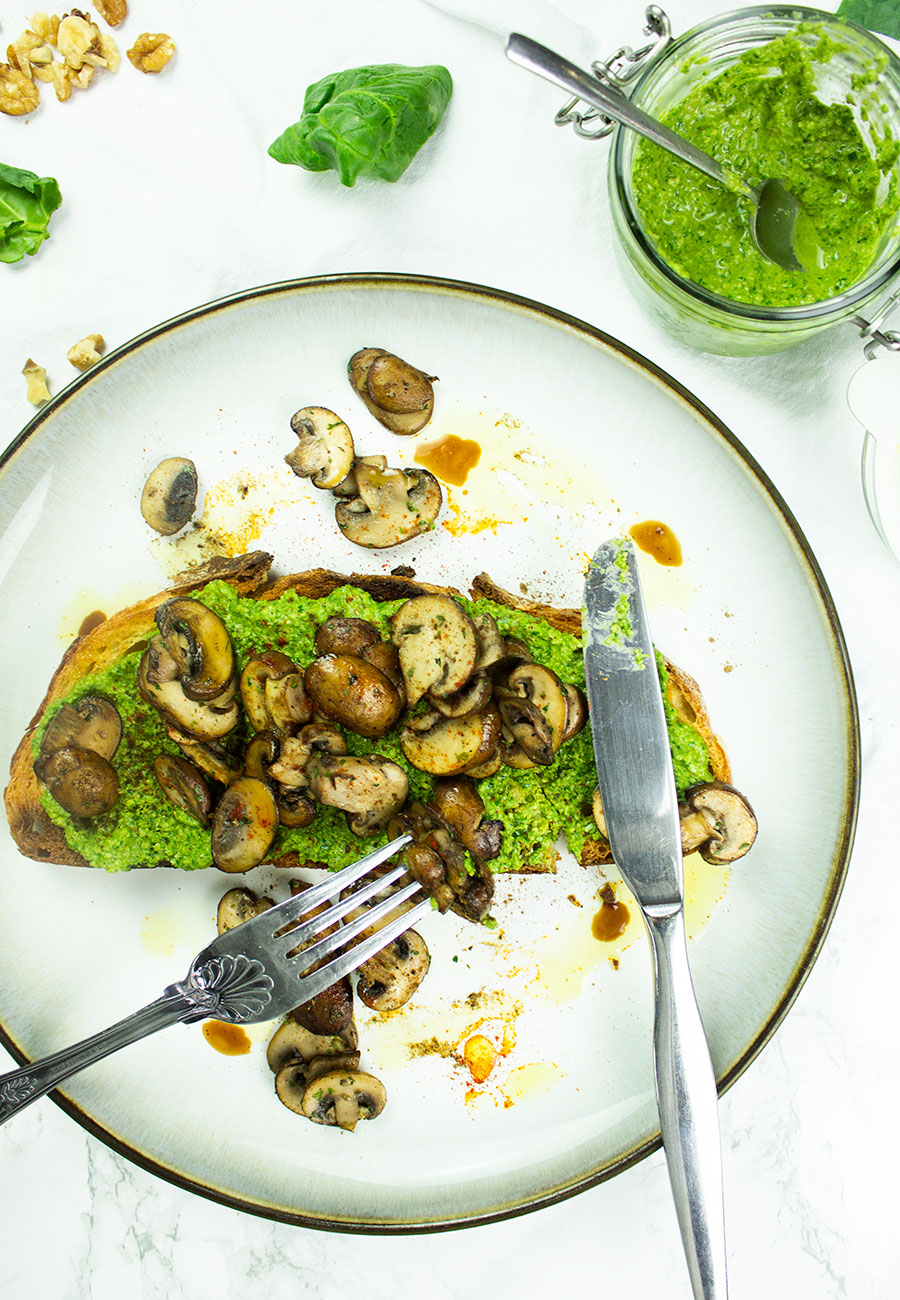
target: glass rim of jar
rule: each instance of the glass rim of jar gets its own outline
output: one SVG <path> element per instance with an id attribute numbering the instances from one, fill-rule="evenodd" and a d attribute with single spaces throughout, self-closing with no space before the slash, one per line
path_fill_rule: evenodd
<path id="1" fill-rule="evenodd" d="M 654 267 L 679 290 L 706 306 L 751 322 L 770 323 L 803 323 L 834 314 L 846 313 L 847 309 L 865 302 L 883 290 L 900 272 L 900 241 L 894 256 L 881 268 L 858 281 L 850 288 L 833 297 L 794 307 L 767 307 L 726 298 L 680 275 L 660 256 L 643 230 L 626 188 L 623 158 L 629 135 L 634 137 L 633 149 L 638 143 L 637 134 L 618 126 L 610 157 L 610 165 L 616 193 L 625 222 L 640 251 Z M 698 23 L 672 41 L 658 59 L 653 61 L 635 83 L 630 98 L 637 103 L 640 90 L 661 64 L 682 50 L 686 44 L 717 29 L 762 19 L 788 20 L 795 26 L 810 22 L 825 23 L 833 28 L 850 29 L 873 46 L 873 53 L 884 55 L 892 68 L 900 93 L 900 58 L 874 33 L 854 22 L 820 9 L 794 5 L 766 5 L 731 10 Z"/>

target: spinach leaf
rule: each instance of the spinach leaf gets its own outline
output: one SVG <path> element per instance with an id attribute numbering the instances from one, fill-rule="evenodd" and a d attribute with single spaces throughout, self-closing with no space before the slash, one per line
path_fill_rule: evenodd
<path id="1" fill-rule="evenodd" d="M 842 0 L 837 12 L 839 17 L 847 19 L 871 30 L 895 38 L 900 38 L 900 2 L 896 0 Z"/>
<path id="2" fill-rule="evenodd" d="M 452 80 L 448 70 L 438 64 L 414 68 L 395 63 L 362 67 L 332 74 L 307 88 L 300 120 L 286 129 L 270 147 L 268 152 L 277 162 L 295 164 L 311 171 L 336 170 L 343 185 L 352 187 L 360 175 L 396 182 L 439 124 L 452 94 Z"/>
<path id="3" fill-rule="evenodd" d="M 58 182 L 52 178 L 40 178 L 34 173 L 0 163 L 0 262 L 19 262 L 25 254 L 33 255 L 48 236 L 48 225 L 51 213 L 62 203 Z"/>

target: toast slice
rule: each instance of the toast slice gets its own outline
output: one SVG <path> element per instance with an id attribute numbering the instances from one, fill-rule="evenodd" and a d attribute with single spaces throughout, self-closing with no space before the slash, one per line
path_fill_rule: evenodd
<path id="1" fill-rule="evenodd" d="M 67 650 L 13 757 L 4 802 L 13 839 L 22 854 L 34 860 L 89 867 L 84 858 L 69 846 L 61 829 L 49 819 L 40 801 L 41 788 L 33 770 L 32 737 L 49 705 L 72 694 L 82 680 L 115 664 L 155 633 L 154 614 L 158 606 L 174 595 L 199 590 L 215 579 L 230 584 L 240 595 L 255 600 L 272 600 L 291 590 L 304 599 L 324 598 L 340 586 L 354 585 L 382 603 L 428 594 L 445 594 L 460 598 L 463 593 L 453 588 L 437 586 L 403 575 L 344 575 L 321 568 L 269 580 L 272 557 L 263 551 L 232 559 L 216 559 L 188 573 L 168 589 L 116 613 L 74 641 Z M 695 727 L 708 747 L 714 779 L 727 782 L 731 777 L 727 756 L 712 728 L 697 682 L 666 659 L 668 673 L 667 696 L 679 720 Z M 531 602 L 506 592 L 483 573 L 473 580 L 469 593 L 472 599 L 483 598 L 541 619 L 557 629 L 580 638 L 581 620 L 580 611 Z M 611 861 L 608 844 L 601 838 L 587 840 L 578 856 L 584 864 Z"/>

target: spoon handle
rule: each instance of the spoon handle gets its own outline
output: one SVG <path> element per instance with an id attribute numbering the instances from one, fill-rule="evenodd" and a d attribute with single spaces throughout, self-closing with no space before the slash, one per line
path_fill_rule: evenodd
<path id="1" fill-rule="evenodd" d="M 730 190 L 755 199 L 755 192 L 742 178 L 638 108 L 622 93 L 548 48 L 518 33 L 509 35 L 506 47 L 507 57 L 514 63 L 542 77 L 597 108 L 619 123 L 632 129 L 699 170 Z"/>

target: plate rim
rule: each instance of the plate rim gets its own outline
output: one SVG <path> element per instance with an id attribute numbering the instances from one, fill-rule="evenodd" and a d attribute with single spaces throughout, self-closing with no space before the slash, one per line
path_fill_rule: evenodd
<path id="1" fill-rule="evenodd" d="M 276 281 L 232 293 L 176 314 L 123 343 L 51 398 L 31 419 L 0 454 L 0 475 L 23 445 L 81 388 L 95 381 L 107 368 L 159 337 L 205 317 L 269 296 L 347 289 L 419 290 L 488 302 L 499 308 L 514 309 L 595 341 L 670 392 L 721 437 L 763 489 L 797 547 L 828 625 L 844 699 L 848 766 L 842 824 L 826 893 L 807 943 L 772 1013 L 738 1059 L 717 1080 L 718 1096 L 722 1096 L 768 1044 L 792 1006 L 818 958 L 836 912 L 849 867 L 859 809 L 861 770 L 861 747 L 858 704 L 847 644 L 827 582 L 799 523 L 770 477 L 728 426 L 686 386 L 634 348 L 577 316 L 521 294 L 473 282 L 423 274 L 381 271 L 331 273 Z M 658 1132 L 601 1170 L 582 1175 L 562 1185 L 476 1213 L 418 1221 L 359 1221 L 267 1204 L 203 1182 L 134 1147 L 56 1090 L 46 1095 L 90 1135 L 133 1164 L 172 1185 L 226 1207 L 279 1223 L 331 1232 L 381 1236 L 450 1231 L 503 1221 L 564 1201 L 616 1176 L 661 1148 L 662 1142 Z M 0 1019 L 0 1042 L 20 1066 L 31 1063 Z"/>

